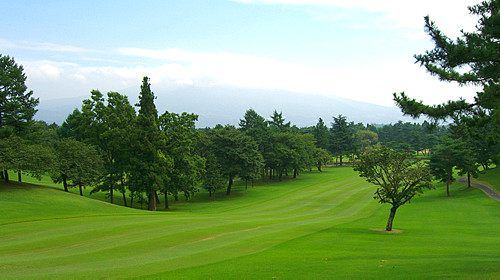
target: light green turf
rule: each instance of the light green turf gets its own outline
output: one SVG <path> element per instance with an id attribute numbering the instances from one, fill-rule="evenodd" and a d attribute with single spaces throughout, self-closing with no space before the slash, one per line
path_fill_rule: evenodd
<path id="1" fill-rule="evenodd" d="M 393 228 L 404 230 L 398 234 L 373 231 L 369 228 L 384 228 L 388 213 L 388 206 L 378 204 L 373 198 L 374 187 L 366 183 L 350 168 L 326 168 L 324 173 L 304 173 L 296 180 L 260 184 L 245 191 L 241 182 L 236 185 L 232 197 L 218 196 L 215 202 L 208 199 L 203 191 L 190 203 L 181 202 L 173 203 L 173 211 L 154 213 L 121 207 L 67 193 L 54 189 L 21 185 L 0 185 L 0 278 L 63 279 L 127 278 L 210 279 L 283 279 L 394 278 L 500 278 L 500 215 L 500 204 L 476 189 L 465 189 L 466 185 L 456 184 L 451 186 L 453 198 L 446 198 L 442 186 L 398 210 Z"/>

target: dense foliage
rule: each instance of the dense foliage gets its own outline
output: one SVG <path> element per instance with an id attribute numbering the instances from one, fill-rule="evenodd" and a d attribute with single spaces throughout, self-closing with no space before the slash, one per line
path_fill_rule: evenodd
<path id="1" fill-rule="evenodd" d="M 430 170 L 423 162 L 406 152 L 396 151 L 384 146 L 380 146 L 369 150 L 363 154 L 354 169 L 359 172 L 361 177 L 365 177 L 367 181 L 378 186 L 374 198 L 379 200 L 380 203 L 388 203 L 392 205 L 386 228 L 386 231 L 391 231 L 394 217 L 398 208 L 411 200 L 416 195 L 423 192 L 424 189 L 428 189 L 432 187 Z"/>

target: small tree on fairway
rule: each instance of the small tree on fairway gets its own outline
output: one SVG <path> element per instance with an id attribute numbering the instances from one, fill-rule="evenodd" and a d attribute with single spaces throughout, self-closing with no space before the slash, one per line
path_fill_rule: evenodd
<path id="1" fill-rule="evenodd" d="M 432 188 L 430 171 L 422 161 L 411 157 L 408 153 L 396 151 L 384 146 L 379 146 L 368 151 L 361 155 L 357 164 L 353 169 L 359 172 L 361 177 L 365 177 L 367 181 L 378 186 L 373 199 L 378 199 L 380 203 L 388 203 L 392 205 L 386 228 L 386 231 L 391 231 L 394 217 L 397 209 L 401 206 L 408 202 L 418 193 L 422 193 L 425 188 Z"/>

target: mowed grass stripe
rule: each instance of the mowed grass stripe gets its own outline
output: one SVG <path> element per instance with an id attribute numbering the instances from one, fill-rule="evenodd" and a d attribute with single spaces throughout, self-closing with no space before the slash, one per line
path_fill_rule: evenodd
<path id="1" fill-rule="evenodd" d="M 59 243 L 58 247 L 61 247 L 65 242 L 70 244 L 73 249 L 76 245 L 74 240 L 85 240 L 81 242 L 83 245 L 90 243 L 99 244 L 95 247 L 102 249 L 99 245 L 100 243 L 116 238 L 108 235 L 112 233 L 120 233 L 116 237 L 122 240 L 126 240 L 123 237 L 129 234 L 125 229 L 118 226 L 114 226 L 110 227 L 109 225 L 105 229 L 88 231 L 83 231 L 83 229 L 77 230 L 78 234 L 70 234 L 67 232 L 59 232 L 59 236 L 55 236 L 52 238 L 57 238 Z M 142 225 L 149 228 L 147 231 L 138 229 L 134 226 L 133 228 L 127 227 L 131 230 L 138 232 L 143 239 L 146 235 L 150 239 L 156 236 L 161 236 L 158 238 L 165 238 L 164 234 L 159 233 L 165 233 L 172 235 L 180 230 L 179 227 L 177 230 L 173 230 L 173 226 L 165 226 L 163 221 L 159 221 L 160 225 L 152 225 L 154 224 Z M 50 240 L 43 239 L 36 244 L 33 239 L 25 239 L 30 241 L 29 247 L 33 249 L 25 253 L 29 254 L 33 257 L 36 256 L 32 253 L 41 245 L 50 244 Z M 184 236 L 188 234 L 189 228 L 185 225 L 181 225 Z M 88 224 L 88 228 L 95 228 L 97 225 L 85 221 L 81 224 Z M 97 238 L 86 239 L 84 238 L 90 236 L 101 236 Z M 204 226 L 198 222 L 195 223 L 198 228 Z M 171 240 L 178 240 L 174 235 Z M 16 250 L 15 246 L 7 249 Z M 26 244 L 20 244 L 19 247 L 26 246 Z M 60 249 L 68 252 L 65 247 Z M 24 258 L 26 256 L 19 256 L 20 258 Z M 213 225 L 213 221 L 208 222 Z M 60 236 L 64 236 L 64 238 L 60 238 Z M 312 215 L 307 215 L 307 218 Z M 128 239 L 126 242 L 131 242 Z M 220 221 L 216 222 L 220 224 Z M 220 231 L 224 233 L 224 230 Z M 85 248 L 89 250 L 89 247 Z M 74 228 L 70 230 L 75 230 Z M 188 243 L 189 239 L 187 239 Z"/>
<path id="2" fill-rule="evenodd" d="M 212 256 L 201 262 L 195 262 L 190 265 L 195 265 L 230 258 L 260 251 L 285 241 L 332 225 L 321 225 L 324 221 L 335 220 L 335 211 L 343 217 L 356 216 L 356 211 L 349 211 L 350 215 L 333 209 L 340 207 L 346 201 L 357 201 L 364 197 L 365 202 L 353 207 L 359 209 L 374 202 L 366 198 L 367 194 L 366 189 L 357 189 L 337 182 L 333 183 L 330 179 L 308 186 L 301 182 L 290 189 L 289 194 L 279 198 L 272 198 L 275 209 L 284 209 L 287 214 L 287 221 L 276 213 L 267 215 L 275 219 L 261 219 L 250 214 L 270 210 L 264 201 L 259 207 L 243 207 L 233 208 L 231 212 L 223 212 L 210 218 L 197 219 L 193 216 L 195 222 L 188 223 L 185 218 L 181 219 L 175 215 L 154 216 L 110 217 L 96 217 L 51 221 L 26 222 L 23 230 L 30 228 L 30 224 L 37 224 L 37 234 L 26 233 L 39 236 L 40 240 L 34 240 L 27 236 L 14 238 L 12 244 L 3 241 L 0 247 L 2 264 L 7 262 L 11 272 L 22 271 L 24 276 L 33 275 L 49 275 L 54 271 L 92 271 L 99 267 L 107 267 L 103 270 L 118 268 L 126 268 L 132 265 L 154 265 L 160 259 L 171 264 L 173 259 L 180 259 L 198 254 Z M 322 201 L 335 202 L 320 211 L 316 208 Z M 177 269 L 178 265 L 161 266 L 163 270 Z M 24 246 L 32 249 L 19 253 Z M 327 215 L 322 215 L 329 210 L 333 212 Z M 246 215 L 247 219 L 235 218 Z M 193 229 L 186 225 L 196 225 Z M 303 203 L 290 203 L 291 200 Z M 50 230 L 54 226 L 58 230 Z M 24 239 L 26 243 L 18 242 Z M 345 209 L 349 208 L 346 203 Z"/>

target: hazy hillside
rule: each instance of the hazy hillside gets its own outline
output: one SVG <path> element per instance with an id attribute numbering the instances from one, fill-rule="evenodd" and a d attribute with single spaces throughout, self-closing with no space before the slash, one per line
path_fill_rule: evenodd
<path id="1" fill-rule="evenodd" d="M 266 118 L 270 116 L 274 110 L 282 111 L 285 118 L 300 127 L 316 125 L 319 117 L 324 119 L 328 125 L 331 121 L 332 117 L 341 114 L 347 117 L 349 121 L 368 123 L 394 123 L 400 120 L 409 121 L 413 119 L 403 116 L 398 108 L 376 105 L 333 96 L 329 97 L 317 95 L 302 94 L 279 90 L 267 90 L 220 87 L 185 87 L 174 90 L 155 90 L 153 85 L 153 90 L 158 97 L 156 101 L 157 109 L 161 113 L 166 110 L 174 112 L 191 112 L 199 115 L 198 127 L 212 127 L 218 124 L 230 124 L 237 125 L 247 109 L 252 108 Z M 74 108 L 81 108 L 81 100 L 91 97 L 90 95 L 81 97 L 49 100 L 42 100 L 38 108 L 37 119 L 60 124 Z M 121 91 L 119 92 L 129 96 L 131 103 L 136 103 L 139 90 L 134 88 Z"/>

